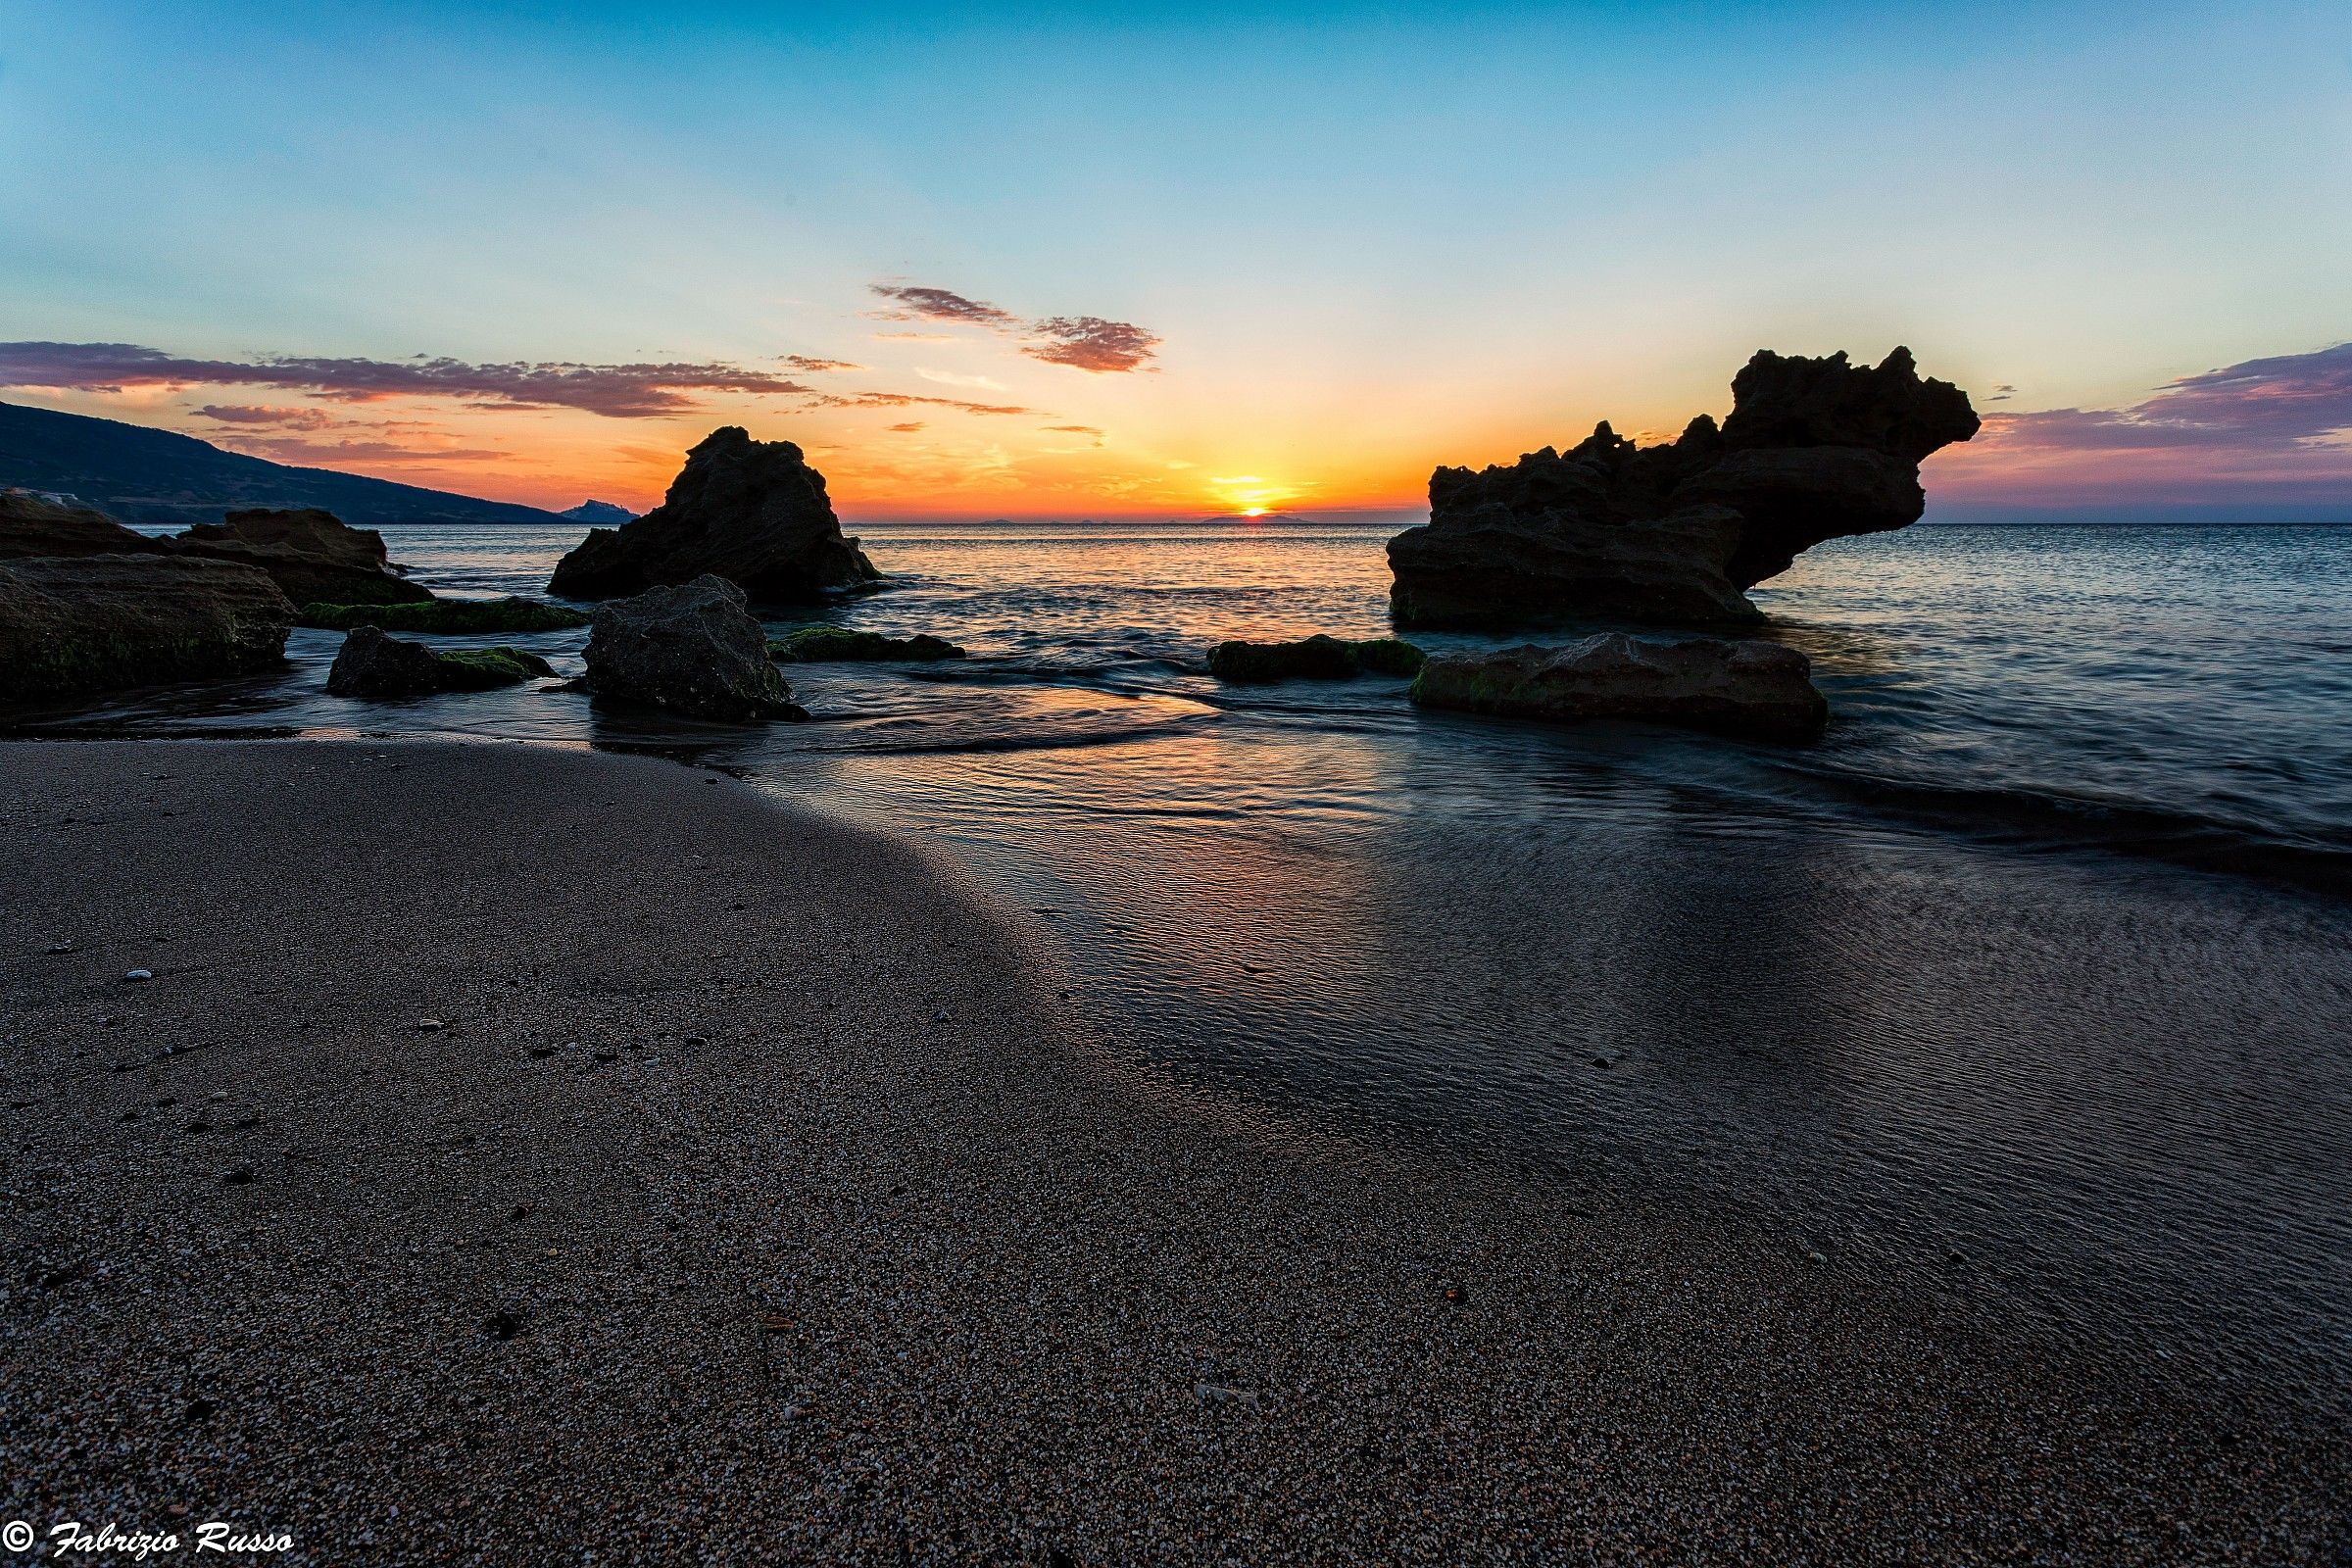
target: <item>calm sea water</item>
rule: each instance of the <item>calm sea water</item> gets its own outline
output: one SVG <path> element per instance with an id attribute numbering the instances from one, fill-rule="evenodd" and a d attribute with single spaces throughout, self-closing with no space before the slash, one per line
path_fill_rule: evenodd
<path id="1" fill-rule="evenodd" d="M 1824 546 L 1758 594 L 1781 637 L 1811 654 L 1836 718 L 1819 746 L 1783 750 L 1631 726 L 1555 728 L 1415 711 L 1395 679 L 1233 690 L 1204 676 L 1205 648 L 1222 637 L 1385 632 L 1385 528 L 997 524 L 868 527 L 866 545 L 895 586 L 833 612 L 849 625 L 952 636 L 974 654 L 966 665 L 814 666 L 787 671 L 817 723 L 751 730 L 612 713 L 542 687 L 392 706 L 345 704 L 321 691 L 337 635 L 297 631 L 285 674 L 41 715 L 46 724 L 148 733 L 259 730 L 458 733 L 656 748 L 741 772 L 781 795 L 939 841 L 1062 941 L 1099 1010 L 1131 1051 L 1202 1093 L 1305 1107 L 1404 1138 L 1466 1143 L 1562 1184 L 1564 1202 L 1685 1205 L 1781 1243 L 2006 1306 L 2054 1331 L 2091 1333 L 2344 1403 L 2352 1386 L 2352 529 L 1925 528 Z M 445 593 L 537 592 L 576 529 L 388 529 L 396 557 Z M 521 639 L 575 673 L 583 632 Z"/>

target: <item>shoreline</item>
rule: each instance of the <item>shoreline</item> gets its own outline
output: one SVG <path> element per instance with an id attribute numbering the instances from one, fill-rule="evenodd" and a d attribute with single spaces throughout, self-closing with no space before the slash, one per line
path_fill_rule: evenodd
<path id="1" fill-rule="evenodd" d="M 10 1067 L 15 1095 L 0 1378 L 11 1517 L 163 1525 L 171 1505 L 294 1535 L 297 1559 L 775 1555 L 839 1560 L 1191 1558 L 1213 1545 L 1247 1559 L 1691 1560 L 2045 1555 L 2079 1561 L 2319 1561 L 2339 1547 L 2352 1457 L 2320 1420 L 2198 1403 L 2089 1357 L 1995 1341 L 1899 1290 L 1642 1213 L 1419 1162 L 1270 1113 L 1210 1112 L 1095 1048 L 1044 951 L 927 850 L 776 805 L 769 794 L 678 762 L 512 744 L 30 740 L 0 749 Z"/>

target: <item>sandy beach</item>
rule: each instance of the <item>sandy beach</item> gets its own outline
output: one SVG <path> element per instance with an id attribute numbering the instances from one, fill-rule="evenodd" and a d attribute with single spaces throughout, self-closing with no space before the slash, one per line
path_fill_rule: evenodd
<path id="1" fill-rule="evenodd" d="M 1743 1562 L 2336 1563 L 2347 1548 L 2352 1449 L 2325 1414 L 2240 1400 L 2208 1378 L 2014 1333 L 1943 1298 L 1718 1225 L 1182 1095 L 1104 1043 L 1043 942 L 921 849 L 783 808 L 734 779 L 662 760 L 541 746 L 362 742 L 26 742 L 0 746 L 0 934 L 8 1092 L 0 1385 L 6 1518 L 189 1535 L 208 1520 L 292 1540 L 288 1561 Z"/>

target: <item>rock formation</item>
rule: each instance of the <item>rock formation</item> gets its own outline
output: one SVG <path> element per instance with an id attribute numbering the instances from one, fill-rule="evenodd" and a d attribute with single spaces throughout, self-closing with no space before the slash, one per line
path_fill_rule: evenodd
<path id="1" fill-rule="evenodd" d="M 389 637 L 378 626 L 363 625 L 350 631 L 331 665 L 326 687 L 329 694 L 364 700 L 385 700 L 502 687 L 555 674 L 552 667 L 536 655 L 507 647 L 443 651 Z"/>
<path id="2" fill-rule="evenodd" d="M 97 554 L 0 561 L 0 702 L 23 702 L 173 680 L 241 674 L 276 665 L 294 617 L 293 607 L 266 573 L 246 564 L 147 554 Z"/>
<path id="3" fill-rule="evenodd" d="M 745 591 L 722 577 L 707 574 L 681 586 L 662 586 L 598 607 L 585 654 L 588 685 L 600 698 L 662 708 L 704 717 L 736 720 L 808 717 L 806 711 L 790 703 L 791 689 L 768 661 L 762 629 L 748 612 Z"/>
<path id="4" fill-rule="evenodd" d="M 560 562 L 549 587 L 555 594 L 587 601 L 634 594 L 654 586 L 682 584 L 708 573 L 735 582 L 754 604 L 805 603 L 877 581 L 880 576 L 853 540 L 843 537 L 822 478 L 791 442 L 755 442 L 742 427 L 719 428 L 692 450 L 661 507 L 616 529 L 596 528 Z"/>
<path id="5" fill-rule="evenodd" d="M 1322 633 L 1299 640 L 1273 644 L 1232 640 L 1218 644 L 1208 656 L 1209 674 L 1229 683 L 1269 683 L 1295 678 L 1319 679 L 1348 679 L 1366 672 L 1410 675 L 1421 667 L 1425 657 L 1417 647 L 1394 638 L 1348 642 Z"/>
<path id="6" fill-rule="evenodd" d="M 1790 741 L 1809 739 L 1822 731 L 1828 716 L 1827 702 L 1811 683 L 1809 660 L 1793 649 L 1761 640 L 1705 638 L 1671 642 L 1613 633 L 1594 636 L 1562 648 L 1523 646 L 1493 654 L 1438 657 L 1428 661 L 1408 692 L 1415 704 L 1549 720 L 1642 719 L 1763 739 Z"/>
<path id="7" fill-rule="evenodd" d="M 1590 438 L 1564 454 L 1547 447 L 1506 467 L 1438 468 L 1430 483 L 1431 521 L 1390 541 L 1394 612 L 1403 624 L 1494 624 L 1551 614 L 1697 622 L 1755 618 L 1758 613 L 1740 591 L 1787 568 L 1800 551 L 1831 537 L 1904 527 L 1925 509 L 1917 466 L 1936 449 L 1973 436 L 1980 424 L 1965 393 L 1947 382 L 1920 379 L 1908 350 L 1898 347 L 1877 368 L 1851 366 L 1843 352 L 1819 360 L 1758 352 L 1733 380 L 1734 409 L 1721 427 L 1702 414 L 1672 443 L 1642 448 L 1601 423 Z"/>
<path id="8" fill-rule="evenodd" d="M 931 662 L 965 659 L 965 649 L 928 633 L 903 639 L 877 633 L 832 626 L 809 626 L 797 629 L 767 643 L 768 656 L 777 662 Z"/>
<path id="9" fill-rule="evenodd" d="M 228 511 L 222 523 L 195 525 L 165 543 L 177 553 L 249 563 L 267 571 L 295 605 L 322 603 L 366 605 L 431 601 L 433 594 L 401 578 L 390 566 L 383 538 L 376 530 L 350 528 L 328 513 L 315 509 L 273 510 Z"/>
<path id="10" fill-rule="evenodd" d="M 304 604 L 298 611 L 298 624 L 308 627 L 347 631 L 362 625 L 373 625 L 382 630 L 464 635 L 508 632 L 536 632 L 566 629 L 589 623 L 589 613 L 571 608 L 516 595 L 493 600 L 437 599 L 426 602 L 390 605 Z"/>
<path id="11" fill-rule="evenodd" d="M 66 505 L 24 491 L 0 491 L 0 559 L 65 558 L 101 554 L 140 554 L 158 550 L 160 542 L 131 530 L 110 516 L 89 508 Z"/>

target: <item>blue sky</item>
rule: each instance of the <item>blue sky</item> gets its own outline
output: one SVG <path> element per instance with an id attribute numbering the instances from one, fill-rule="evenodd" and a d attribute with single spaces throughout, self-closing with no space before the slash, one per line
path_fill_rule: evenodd
<path id="1" fill-rule="evenodd" d="M 799 378 L 808 395 L 703 388 L 676 407 L 622 415 L 516 400 L 274 384 L 126 382 L 46 367 L 0 396 L 176 426 L 252 451 L 536 501 L 617 487 L 642 503 L 702 429 L 737 421 L 809 445 L 854 511 L 1196 510 L 1252 493 L 1294 507 L 1408 505 L 1433 463 L 1499 461 L 1598 419 L 1664 431 L 1725 402 L 1729 375 L 1755 347 L 1878 357 L 1898 341 L 1995 414 L 2133 410 L 2156 398 L 2157 416 L 2023 423 L 1930 470 L 1953 508 L 2352 507 L 2352 468 L 2327 424 L 2241 442 L 2168 435 L 2162 387 L 2222 367 L 2289 360 L 2292 384 L 2325 402 L 2333 363 L 2302 361 L 2352 336 L 2352 9 L 2339 7 L 1740 7 L 1023 9 L 106 5 L 0 4 L 0 343 L 132 345 L 210 364 L 297 359 L 762 368 L 794 355 L 857 367 Z M 1146 363 L 1098 368 L 1035 355 L 1041 322 L 1130 324 L 1153 340 Z M 931 287 L 996 308 L 1004 320 L 891 320 L 874 285 Z"/>

